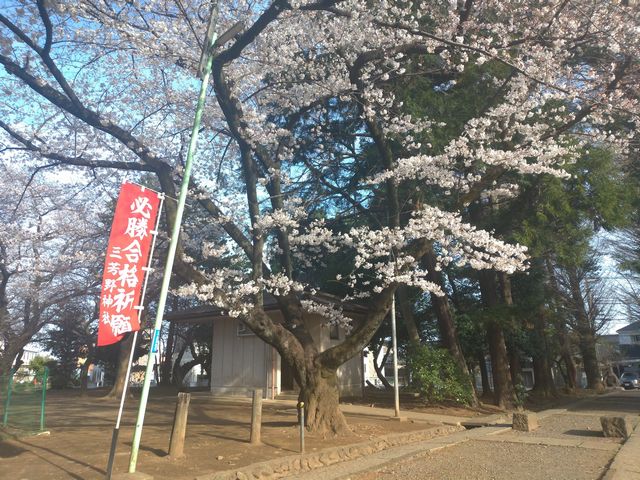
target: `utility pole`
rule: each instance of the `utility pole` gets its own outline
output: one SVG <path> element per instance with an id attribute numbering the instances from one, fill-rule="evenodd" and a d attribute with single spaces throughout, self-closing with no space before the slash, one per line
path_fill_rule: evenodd
<path id="1" fill-rule="evenodd" d="M 129 473 L 135 473 L 139 448 L 153 370 L 153 356 L 158 350 L 159 339 L 167 296 L 177 247 L 191 172 L 193 158 L 196 151 L 198 135 L 200 128 L 202 115 L 206 98 L 206 94 L 213 63 L 213 48 L 217 38 L 216 28 L 218 13 L 218 4 L 217 0 L 213 4 L 208 26 L 206 38 L 200 60 L 199 72 L 201 80 L 200 90 L 196 108 L 194 120 L 178 202 L 175 221 L 171 233 L 171 238 L 164 271 L 151 345 L 148 358 L 133 439 L 129 467 Z"/>

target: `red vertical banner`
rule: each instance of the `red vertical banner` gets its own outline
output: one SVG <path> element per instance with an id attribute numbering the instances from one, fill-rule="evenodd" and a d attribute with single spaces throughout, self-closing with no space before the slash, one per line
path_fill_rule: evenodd
<path id="1" fill-rule="evenodd" d="M 97 346 L 102 346 L 115 343 L 122 339 L 125 333 L 139 330 L 139 303 L 149 254 L 160 201 L 158 193 L 135 184 L 124 183 L 121 188 L 112 225 L 105 262 L 100 300 L 100 311 Z"/>

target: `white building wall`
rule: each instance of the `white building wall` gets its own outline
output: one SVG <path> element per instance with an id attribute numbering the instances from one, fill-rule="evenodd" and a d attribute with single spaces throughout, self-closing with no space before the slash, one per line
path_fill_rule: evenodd
<path id="1" fill-rule="evenodd" d="M 270 386 L 271 356 L 272 348 L 253 334 L 238 335 L 239 320 L 230 318 L 220 318 L 213 321 L 211 385 L 211 392 L 216 394 L 247 395 L 255 388 L 262 388 L 266 394 Z"/>
<path id="2" fill-rule="evenodd" d="M 221 395 L 250 395 L 253 389 L 262 387 L 264 398 L 273 398 L 281 392 L 281 359 L 276 350 L 251 332 L 246 335 L 238 335 L 238 326 L 241 320 L 230 318 L 218 318 L 213 321 L 211 384 L 211 393 Z M 341 396 L 361 396 L 363 385 L 363 362 L 361 352 L 340 367 L 337 371 Z M 322 351 L 343 341 L 345 336 L 344 331 L 340 329 L 339 340 L 330 340 L 328 327 L 319 316 L 309 318 L 310 332 L 315 341 L 319 343 Z M 277 321 L 279 312 L 271 316 Z"/>

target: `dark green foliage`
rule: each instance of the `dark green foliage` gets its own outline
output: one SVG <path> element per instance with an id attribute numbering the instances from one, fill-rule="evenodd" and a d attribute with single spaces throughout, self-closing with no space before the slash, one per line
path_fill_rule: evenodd
<path id="1" fill-rule="evenodd" d="M 91 310 L 70 305 L 60 309 L 58 321 L 45 334 L 41 342 L 57 359 L 49 364 L 51 381 L 54 388 L 64 388 L 78 384 L 79 376 L 79 360 L 86 358 L 95 336 L 95 332 L 89 326 L 91 322 Z"/>
<path id="2" fill-rule="evenodd" d="M 78 385 L 79 381 L 78 368 L 69 369 L 69 365 L 51 358 L 50 360 L 45 363 L 49 370 L 49 384 L 52 389 L 63 389 Z"/>
<path id="3" fill-rule="evenodd" d="M 38 377 L 42 377 L 44 373 L 45 369 L 52 360 L 50 357 L 39 356 L 35 356 L 31 361 L 27 367 L 32 370 L 34 375 Z"/>
<path id="4" fill-rule="evenodd" d="M 473 393 L 469 382 L 464 373 L 460 370 L 447 350 L 423 345 L 410 351 L 408 357 L 408 363 L 411 373 L 411 385 L 419 391 L 427 402 L 436 402 L 449 401 L 466 405 L 471 403 Z"/>
<path id="5" fill-rule="evenodd" d="M 537 179 L 525 188 L 522 195 L 515 203 L 516 211 L 527 212 L 520 225 L 514 232 L 515 240 L 529 246 L 532 256 L 543 257 L 551 255 L 564 263 L 579 264 L 589 250 L 589 243 L 595 232 L 602 228 L 609 230 L 623 226 L 628 223 L 631 210 L 633 188 L 623 175 L 611 152 L 596 148 L 584 152 L 575 164 L 567 167 L 567 171 L 573 176 L 565 180 L 547 176 Z"/>

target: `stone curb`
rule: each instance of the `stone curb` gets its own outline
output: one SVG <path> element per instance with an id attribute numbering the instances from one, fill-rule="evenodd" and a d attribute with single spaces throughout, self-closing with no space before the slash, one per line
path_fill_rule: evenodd
<path id="1" fill-rule="evenodd" d="M 194 480 L 257 480 L 282 478 L 286 476 L 332 465 L 339 462 L 357 459 L 395 446 L 413 443 L 466 430 L 461 426 L 439 426 L 419 431 L 386 435 L 367 442 L 337 447 L 332 447 L 316 452 L 299 455 L 293 455 L 250 465 L 242 468 L 201 475 L 197 476 Z"/>

